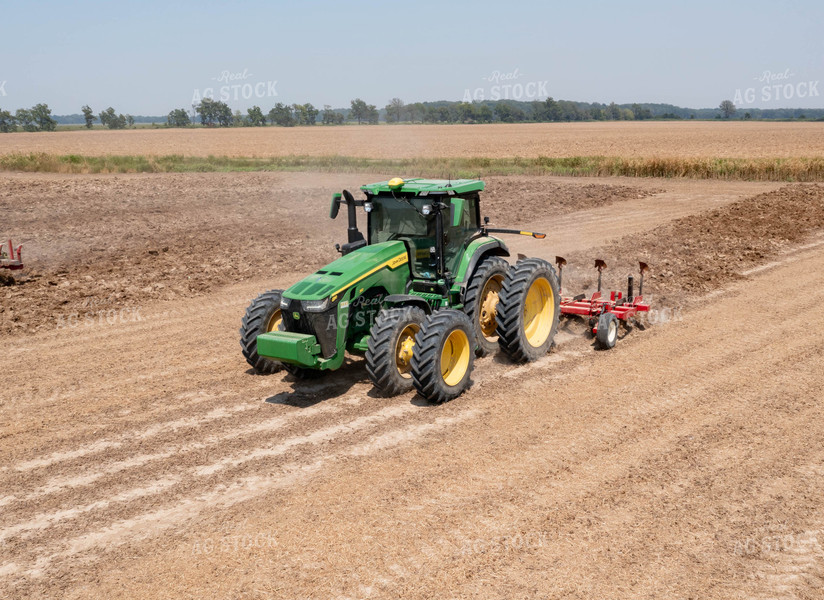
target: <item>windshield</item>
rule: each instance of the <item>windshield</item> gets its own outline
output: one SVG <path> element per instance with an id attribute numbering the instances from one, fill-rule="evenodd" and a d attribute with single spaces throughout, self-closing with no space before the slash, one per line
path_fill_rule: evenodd
<path id="1" fill-rule="evenodd" d="M 431 199 L 421 198 L 398 199 L 392 196 L 376 196 L 371 199 L 373 207 L 369 217 L 369 238 L 371 244 L 396 240 L 404 241 L 412 259 L 410 263 L 414 277 L 432 279 L 436 278 L 437 267 L 434 249 L 435 245 L 435 220 L 433 215 L 425 216 L 420 213 L 423 206 L 431 203 Z"/>

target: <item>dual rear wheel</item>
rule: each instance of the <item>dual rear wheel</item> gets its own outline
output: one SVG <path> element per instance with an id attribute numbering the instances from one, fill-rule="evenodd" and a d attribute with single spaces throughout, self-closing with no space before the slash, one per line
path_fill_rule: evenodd
<path id="1" fill-rule="evenodd" d="M 392 396 L 410 392 L 415 389 L 428 401 L 438 403 L 448 401 L 458 396 L 469 386 L 475 351 L 475 336 L 470 319 L 460 311 L 448 309 L 440 310 L 428 316 L 419 308 L 405 307 L 382 310 L 372 329 L 366 356 L 366 370 L 372 383 L 383 395 Z"/>

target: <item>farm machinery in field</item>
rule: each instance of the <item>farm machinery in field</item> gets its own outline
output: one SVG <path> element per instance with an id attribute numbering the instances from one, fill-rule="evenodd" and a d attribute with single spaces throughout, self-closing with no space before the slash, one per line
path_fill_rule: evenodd
<path id="1" fill-rule="evenodd" d="M 638 294 L 634 295 L 634 276 L 628 276 L 626 297 L 619 291 L 610 291 L 607 297 L 602 295 L 602 273 L 608 267 L 602 259 L 595 259 L 595 268 L 598 273 L 598 282 L 597 291 L 588 298 L 583 294 L 573 297 L 561 297 L 560 310 L 562 315 L 577 316 L 586 319 L 599 346 L 603 349 L 612 349 L 617 341 L 619 321 L 627 322 L 635 319 L 638 313 L 649 311 L 650 305 L 644 302 L 643 293 L 644 274 L 650 269 L 646 263 L 640 262 L 640 274 Z M 567 262 L 563 257 L 556 256 L 555 262 L 558 268 L 559 288 L 562 283 L 563 269 Z"/>
<path id="2" fill-rule="evenodd" d="M 552 264 L 540 258 L 521 258 L 512 266 L 504 259 L 511 254 L 503 240 L 493 234 L 516 234 L 545 238 L 545 234 L 526 231 L 489 228 L 489 218 L 481 218 L 480 196 L 485 184 L 479 180 L 394 179 L 360 187 L 365 197 L 356 200 L 348 190 L 333 195 L 329 214 L 333 220 L 344 207 L 348 217 L 347 243 L 335 246 L 341 257 L 287 289 L 267 291 L 254 299 L 245 312 L 240 330 L 242 354 L 256 372 L 271 373 L 283 368 L 298 378 L 311 378 L 343 366 L 346 351 L 364 354 L 368 377 L 381 394 L 391 396 L 415 390 L 430 402 L 443 402 L 459 396 L 468 386 L 475 358 L 501 349 L 516 364 L 536 360 L 548 353 L 558 327 L 562 306 L 559 279 Z M 358 208 L 366 212 L 366 234 L 358 228 Z M 609 314 L 620 315 L 621 298 L 612 301 Z M 606 304 L 593 298 L 590 311 L 600 311 Z"/>
<path id="3" fill-rule="evenodd" d="M 0 268 L 11 270 L 19 270 L 23 268 L 23 265 L 21 255 L 22 245 L 18 245 L 15 249 L 11 240 L 8 240 L 7 244 L 0 245 Z"/>

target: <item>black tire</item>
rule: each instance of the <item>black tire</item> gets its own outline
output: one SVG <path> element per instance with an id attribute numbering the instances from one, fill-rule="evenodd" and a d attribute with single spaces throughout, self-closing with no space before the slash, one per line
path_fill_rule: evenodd
<path id="1" fill-rule="evenodd" d="M 370 337 L 366 354 L 366 369 L 370 380 L 382 396 L 390 397 L 410 392 L 413 388 L 411 369 L 411 359 L 416 336 L 427 316 L 422 309 L 411 306 L 387 309 L 380 311 L 370 332 Z"/>
<path id="2" fill-rule="evenodd" d="M 501 290 L 498 306 L 497 317 L 499 344 L 502 350 L 516 363 L 521 363 L 534 361 L 545 355 L 551 347 L 559 324 L 560 306 L 560 295 L 557 277 L 553 266 L 545 260 L 534 258 L 521 259 L 510 271 Z"/>
<path id="3" fill-rule="evenodd" d="M 616 316 L 612 313 L 603 313 L 598 320 L 596 338 L 599 346 L 603 349 L 610 349 L 614 347 L 617 341 L 619 324 Z"/>
<path id="4" fill-rule="evenodd" d="M 440 403 L 454 399 L 461 394 L 469 387 L 471 374 L 474 364 L 474 329 L 468 316 L 461 311 L 450 309 L 442 309 L 429 316 L 424 322 L 420 331 L 416 337 L 415 351 L 411 360 L 413 384 L 421 396 L 429 402 Z"/>
<path id="5" fill-rule="evenodd" d="M 242 325 L 240 329 L 240 343 L 243 355 L 249 365 L 257 372 L 261 374 L 270 374 L 278 371 L 284 366 L 280 362 L 259 356 L 257 352 L 257 336 L 275 329 L 279 325 L 280 311 L 280 306 L 282 290 L 270 290 L 259 295 L 248 307 L 242 320 Z"/>
<path id="6" fill-rule="evenodd" d="M 509 271 L 509 263 L 501 257 L 491 256 L 482 260 L 469 282 L 464 295 L 464 311 L 471 319 L 477 343 L 476 356 L 482 356 L 496 352 L 498 345 L 498 341 L 496 317 L 499 295 L 505 278 Z"/>

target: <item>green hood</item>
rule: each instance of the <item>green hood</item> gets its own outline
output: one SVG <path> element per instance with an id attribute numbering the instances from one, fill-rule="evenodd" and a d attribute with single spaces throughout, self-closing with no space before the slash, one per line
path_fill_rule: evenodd
<path id="1" fill-rule="evenodd" d="M 290 287 L 284 292 L 283 296 L 290 299 L 307 300 L 322 300 L 332 295 L 331 301 L 335 302 L 340 293 L 371 274 L 385 267 L 394 269 L 409 262 L 405 244 L 400 241 L 390 241 L 363 247 L 342 257 Z"/>

